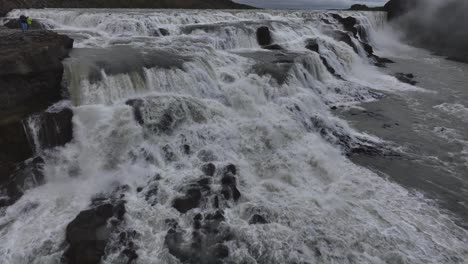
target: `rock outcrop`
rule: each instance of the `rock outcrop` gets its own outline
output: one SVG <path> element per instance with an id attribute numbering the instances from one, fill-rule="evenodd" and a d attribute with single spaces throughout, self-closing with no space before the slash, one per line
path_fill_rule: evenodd
<path id="1" fill-rule="evenodd" d="M 34 114 L 38 118 L 44 121 L 40 126 L 39 137 L 46 148 L 64 144 L 70 141 L 72 136 L 72 130 L 71 119 L 73 114 L 70 109 L 47 113 L 43 111 L 53 103 L 62 99 L 62 89 L 61 84 L 63 72 L 62 59 L 68 56 L 69 51 L 73 45 L 73 40 L 68 37 L 53 32 L 41 30 L 31 30 L 24 34 L 19 29 L 15 30 L 0 27 L 0 158 L 0 188 L 16 181 L 10 177 L 17 169 L 16 164 L 32 157 L 34 153 L 34 147 L 26 127 L 26 119 Z M 60 128 L 60 132 L 54 131 Z"/>

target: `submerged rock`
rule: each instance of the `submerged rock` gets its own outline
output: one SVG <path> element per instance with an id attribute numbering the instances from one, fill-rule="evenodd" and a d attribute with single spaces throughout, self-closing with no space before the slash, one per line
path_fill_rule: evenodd
<path id="1" fill-rule="evenodd" d="M 233 239 L 233 235 L 228 226 L 224 225 L 223 223 L 225 219 L 222 211 L 218 210 L 212 213 L 208 213 L 204 215 L 200 214 L 195 215 L 193 222 L 194 231 L 189 235 L 187 235 L 187 231 L 180 228 L 178 224 L 172 224 L 172 226 L 167 233 L 165 239 L 165 246 L 169 249 L 169 253 L 175 257 L 183 263 L 197 264 L 201 263 L 208 264 L 214 264 L 223 263 L 223 260 L 229 256 L 229 249 L 224 243 Z"/>
<path id="2" fill-rule="evenodd" d="M 412 79 L 414 79 L 414 75 L 412 74 L 396 73 L 395 76 L 398 80 L 404 83 L 406 83 L 412 85 L 416 85 L 417 83 L 418 82 Z"/>

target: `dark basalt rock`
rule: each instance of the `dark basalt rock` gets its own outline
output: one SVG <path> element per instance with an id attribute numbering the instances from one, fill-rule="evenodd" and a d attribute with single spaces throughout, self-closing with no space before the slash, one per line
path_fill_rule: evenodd
<path id="1" fill-rule="evenodd" d="M 216 170 L 216 166 L 212 163 L 208 163 L 203 165 L 202 165 L 201 169 L 204 174 L 208 176 L 214 176 Z"/>
<path id="2" fill-rule="evenodd" d="M 241 194 L 237 187 L 237 184 L 236 179 L 234 175 L 236 174 L 236 168 L 234 165 L 230 164 L 225 168 L 225 172 L 224 175 L 221 180 L 222 190 L 221 188 L 221 193 L 226 200 L 230 200 L 231 198 L 235 201 L 236 201 L 240 198 Z"/>
<path id="3" fill-rule="evenodd" d="M 186 195 L 182 197 L 176 198 L 173 202 L 172 206 L 181 213 L 185 213 L 194 208 L 198 207 L 201 201 L 202 197 L 202 193 L 201 188 L 194 187 L 192 188 L 187 190 Z"/>
<path id="4" fill-rule="evenodd" d="M 249 221 L 249 224 L 253 225 L 258 224 L 267 224 L 268 222 L 264 217 L 258 214 L 254 214 Z"/>
<path id="5" fill-rule="evenodd" d="M 406 83 L 412 85 L 416 85 L 417 83 L 418 82 L 413 80 L 414 76 L 413 74 L 396 73 L 395 76 L 398 80 L 404 83 Z"/>
<path id="6" fill-rule="evenodd" d="M 277 44 L 272 44 L 268 45 L 262 46 L 263 49 L 272 50 L 284 50 L 284 48 Z"/>
<path id="7" fill-rule="evenodd" d="M 319 45 L 316 40 L 309 40 L 306 45 L 306 48 L 312 51 L 319 53 Z"/>
<path id="8" fill-rule="evenodd" d="M 36 132 L 37 136 L 40 146 L 32 146 L 41 149 L 47 149 L 52 148 L 58 146 L 62 146 L 71 141 L 73 137 L 73 124 L 72 126 L 73 111 L 69 108 L 65 108 L 56 112 L 45 112 L 38 114 L 34 115 L 30 118 L 35 119 L 35 123 L 39 125 Z M 30 142 L 32 141 L 33 133 L 28 126 L 26 129 Z"/>
<path id="9" fill-rule="evenodd" d="M 62 98 L 61 84 L 63 72 L 62 60 L 67 57 L 73 45 L 73 40 L 66 36 L 43 30 L 30 30 L 26 36 L 19 29 L 15 30 L 0 27 L 0 146 L 0 185 L 5 184 L 16 169 L 16 164 L 29 158 L 34 154 L 22 121 L 34 113 L 43 111 L 51 104 Z M 63 138 L 49 140 L 50 146 L 60 145 L 70 140 L 71 122 L 65 130 Z M 51 115 L 47 114 L 45 128 L 51 128 L 50 124 L 56 122 L 63 124 L 56 119 L 65 121 L 67 114 L 63 113 L 50 119 Z M 48 132 L 41 135 L 50 135 Z M 9 3 L 4 3 L 7 7 Z M 63 136 L 59 132 L 59 137 Z"/>
<path id="10" fill-rule="evenodd" d="M 263 26 L 259 28 L 258 28 L 256 32 L 257 40 L 259 45 L 262 46 L 266 46 L 272 44 L 272 39 L 269 27 Z"/>
<path id="11" fill-rule="evenodd" d="M 352 40 L 352 36 L 351 36 L 347 33 L 339 30 L 335 30 L 331 32 L 332 37 L 339 41 L 343 42 L 347 44 L 351 47 L 352 47 L 355 52 L 355 53 L 359 54 L 358 48 Z"/>
<path id="12" fill-rule="evenodd" d="M 235 165 L 234 164 L 230 164 L 226 166 L 225 169 L 225 174 L 228 173 L 232 173 L 230 174 L 236 175 L 237 173 L 237 169 Z"/>
<path id="13" fill-rule="evenodd" d="M 169 36 L 170 34 L 168 30 L 163 28 L 160 28 L 158 29 L 160 34 L 163 36 Z"/>
<path id="14" fill-rule="evenodd" d="M 358 23 L 357 19 L 353 17 L 348 17 L 344 18 L 337 14 L 332 14 L 332 17 L 342 24 L 345 30 L 352 33 L 354 37 L 357 37 L 358 35 L 358 29 L 355 27 Z"/>
<path id="15" fill-rule="evenodd" d="M 106 203 L 91 209 L 80 212 L 76 218 L 71 222 L 68 225 L 66 229 L 66 241 L 70 244 L 63 256 L 64 262 L 70 264 L 95 264 L 99 263 L 101 258 L 104 254 L 109 236 L 109 231 L 107 226 L 107 222 L 114 214 L 114 205 Z"/>
<path id="16" fill-rule="evenodd" d="M 142 115 L 143 100 L 141 99 L 131 99 L 126 101 L 126 105 L 128 105 L 132 107 L 135 120 L 139 123 L 138 124 L 142 125 L 144 124 L 143 113 Z"/>

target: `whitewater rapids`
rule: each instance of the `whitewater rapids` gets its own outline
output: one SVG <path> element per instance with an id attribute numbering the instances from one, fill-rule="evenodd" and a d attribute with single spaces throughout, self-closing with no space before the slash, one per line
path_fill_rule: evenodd
<path id="1" fill-rule="evenodd" d="M 345 107 L 380 98 L 380 92 L 403 93 L 409 91 L 428 92 L 421 88 L 409 86 L 377 70 L 363 50 L 354 51 L 352 47 L 331 37 L 327 32 L 344 28 L 326 12 L 138 10 L 82 10 L 46 9 L 42 10 L 14 10 L 7 16 L 16 18 L 21 13 L 40 21 L 50 29 L 74 37 L 76 48 L 65 62 L 65 82 L 70 101 L 61 103 L 73 108 L 74 140 L 66 146 L 38 152 L 44 159 L 45 184 L 29 189 L 19 201 L 0 212 L 0 263 L 59 263 L 65 248 L 65 228 L 79 212 L 88 208 L 95 195 L 112 193 L 117 186 L 128 185 L 130 189 L 125 193 L 126 211 L 122 229 L 137 231 L 134 241 L 138 258 L 135 263 L 180 263 L 165 244 L 168 219 L 176 219 L 186 242 L 191 240 L 194 215 L 214 211 L 212 202 L 180 214 L 173 206 L 173 200 L 183 194 L 184 186 L 198 180 L 203 173 L 199 167 L 210 161 L 219 169 L 235 163 L 240 197 L 238 201 L 228 200 L 221 204 L 225 219 L 223 224 L 232 237 L 223 243 L 230 249 L 224 263 L 465 263 L 468 258 L 468 232 L 461 228 L 432 201 L 415 191 L 410 191 L 349 161 L 339 138 L 345 135 L 351 146 L 365 144 L 378 147 L 387 143 L 375 137 L 357 132 L 344 121 L 333 115 L 332 106 Z M 355 16 L 366 33 L 370 44 L 385 20 L 384 13 L 343 12 L 342 16 Z M 257 43 L 254 31 L 263 24 L 270 28 L 274 41 L 287 51 L 262 50 Z M 156 183 L 158 191 L 151 203 L 138 188 L 147 189 Z M 320 55 L 304 47 L 310 38 L 320 43 Z M 102 263 L 121 263 L 118 253 L 109 253 L 102 259 Z M 135 110 L 127 101 L 132 99 L 141 101 L 140 121 L 135 118 Z M 248 224 L 254 214 L 263 215 L 268 224 Z M 160 128 L 166 115 L 172 116 L 169 128 Z M 210 185 L 214 193 L 222 187 L 216 180 Z M 332 74 L 322 62 L 321 55 L 336 72 Z M 211 202 L 212 195 L 203 198 Z"/>

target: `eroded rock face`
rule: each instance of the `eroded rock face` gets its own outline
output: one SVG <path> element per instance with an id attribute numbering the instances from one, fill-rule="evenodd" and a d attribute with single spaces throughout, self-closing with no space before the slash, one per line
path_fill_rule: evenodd
<path id="1" fill-rule="evenodd" d="M 42 112 L 45 122 L 40 136 L 46 143 L 46 148 L 64 144 L 71 140 L 71 110 L 58 113 L 46 113 L 41 111 L 62 98 L 61 84 L 63 71 L 62 61 L 68 54 L 73 45 L 73 40 L 68 37 L 53 32 L 41 30 L 32 30 L 25 34 L 18 30 L 8 29 L 0 26 L 0 156 L 0 186 L 15 180 L 10 178 L 16 169 L 16 164 L 29 158 L 34 154 L 28 134 L 25 130 L 25 120 L 34 113 Z M 60 135 L 52 133 L 51 128 L 57 125 L 65 130 Z"/>
<path id="2" fill-rule="evenodd" d="M 0 36 L 2 40 L 0 43 L 0 88 L 0 112 L 11 112 L 16 110 L 21 107 L 33 108 L 30 106 L 47 106 L 61 98 L 61 83 L 63 71 L 63 66 L 61 61 L 68 56 L 70 50 L 73 46 L 73 40 L 66 36 L 49 31 L 39 30 L 31 30 L 26 35 L 18 30 L 4 29 L 0 29 Z"/>

